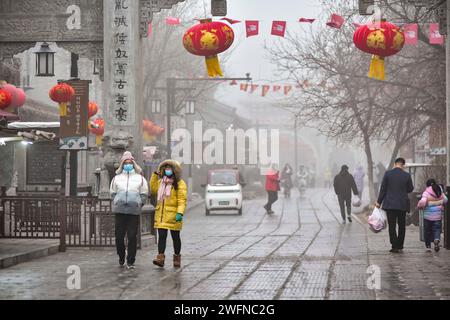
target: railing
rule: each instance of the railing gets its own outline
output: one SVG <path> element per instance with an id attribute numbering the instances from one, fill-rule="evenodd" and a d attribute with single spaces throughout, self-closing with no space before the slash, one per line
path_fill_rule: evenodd
<path id="1" fill-rule="evenodd" d="M 66 247 L 115 247 L 115 217 L 111 210 L 111 200 L 105 200 L 94 197 L 32 196 L 19 196 L 9 197 L 2 195 L 0 199 L 0 237 L 9 238 L 60 239 L 60 250 L 64 252 Z M 154 210 L 147 208 L 141 216 L 138 239 L 139 247 L 142 235 L 154 234 L 153 224 L 154 218 Z"/>

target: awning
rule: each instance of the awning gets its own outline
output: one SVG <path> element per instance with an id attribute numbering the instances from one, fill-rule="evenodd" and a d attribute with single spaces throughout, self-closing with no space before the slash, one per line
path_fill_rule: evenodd
<path id="1" fill-rule="evenodd" d="M 60 122 L 13 122 L 8 124 L 8 129 L 38 129 L 55 128 L 59 128 L 60 126 Z"/>
<path id="2" fill-rule="evenodd" d="M 16 121 L 20 120 L 19 116 L 16 114 L 11 113 L 1 110 L 0 111 L 0 119 L 4 119 L 9 122 L 12 121 Z"/>

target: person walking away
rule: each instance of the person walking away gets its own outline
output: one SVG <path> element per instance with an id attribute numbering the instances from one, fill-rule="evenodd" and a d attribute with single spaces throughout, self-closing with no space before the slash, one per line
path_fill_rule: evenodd
<path id="1" fill-rule="evenodd" d="M 291 166 L 287 163 L 286 163 L 281 174 L 281 179 L 284 191 L 285 197 L 290 197 L 290 190 L 292 189 L 293 185 L 292 180 L 293 170 Z"/>
<path id="2" fill-rule="evenodd" d="M 148 187 L 146 179 L 142 175 L 142 170 L 137 164 L 131 153 L 127 151 L 123 155 L 118 169 L 115 176 L 111 182 L 110 188 L 110 192 L 112 199 L 112 211 L 115 215 L 115 237 L 117 253 L 119 256 L 119 266 L 125 267 L 125 257 L 126 251 L 124 238 L 127 234 L 128 243 L 126 260 L 128 269 L 135 269 L 135 263 L 137 247 L 137 238 L 140 215 L 143 206 L 146 202 L 148 197 Z"/>
<path id="3" fill-rule="evenodd" d="M 345 209 L 347 208 L 348 221 L 351 223 L 352 221 L 351 215 L 352 195 L 353 190 L 354 195 L 358 195 L 358 192 L 355 181 L 353 177 L 349 172 L 349 168 L 347 165 L 343 165 L 339 174 L 338 173 L 334 179 L 334 183 L 333 184 L 335 192 L 338 197 L 339 204 L 342 218 L 342 223 L 345 224 L 346 222 L 346 214 Z"/>
<path id="4" fill-rule="evenodd" d="M 437 253 L 440 249 L 440 241 L 442 229 L 442 218 L 444 210 L 444 206 L 448 201 L 448 199 L 444 193 L 440 185 L 438 185 L 434 179 L 429 179 L 426 183 L 427 188 L 423 193 L 421 199 L 418 204 L 417 208 L 424 210 L 424 238 L 427 251 L 431 251 L 431 242 L 434 241 L 434 249 Z"/>
<path id="5" fill-rule="evenodd" d="M 388 221 L 390 242 L 392 247 L 390 251 L 392 253 L 397 253 L 403 251 L 406 228 L 406 213 L 410 211 L 410 203 L 408 194 L 412 192 L 414 188 L 411 175 L 404 170 L 406 162 L 402 157 L 395 160 L 395 166 L 393 169 L 386 172 L 382 180 L 378 200 L 375 206 L 378 208 L 383 207 L 381 208 L 387 212 L 387 217 Z M 397 225 L 398 227 L 398 234 L 397 231 Z"/>
<path id="6" fill-rule="evenodd" d="M 181 179 L 182 175 L 181 165 L 176 160 L 165 160 L 159 166 L 157 171 L 152 174 L 150 182 L 150 187 L 151 193 L 157 195 L 157 201 L 154 225 L 158 232 L 158 253 L 156 257 L 153 261 L 154 264 L 162 268 L 165 264 L 165 255 L 168 232 L 170 231 L 174 246 L 173 265 L 176 269 L 181 267 L 181 240 L 180 235 L 183 225 L 183 219 L 187 204 L 187 184 Z"/>
<path id="7" fill-rule="evenodd" d="M 362 197 L 364 189 L 364 182 L 365 174 L 364 170 L 362 166 L 358 166 L 355 171 L 353 175 L 357 188 L 360 199 L 362 200 Z"/>
<path id="8" fill-rule="evenodd" d="M 268 202 L 264 207 L 267 213 L 269 214 L 273 214 L 272 207 L 273 203 L 275 203 L 278 199 L 278 192 L 280 189 L 279 171 L 276 165 L 273 165 L 271 169 L 266 173 L 266 179 L 265 188 L 267 192 L 268 196 Z"/>

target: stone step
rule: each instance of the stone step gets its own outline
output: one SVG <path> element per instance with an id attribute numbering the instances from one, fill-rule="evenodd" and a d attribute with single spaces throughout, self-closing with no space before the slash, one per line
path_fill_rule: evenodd
<path id="1" fill-rule="evenodd" d="M 59 249 L 59 240 L 48 240 L 26 239 L 0 239 L 0 269 L 9 267 L 28 261 L 44 257 L 58 253 Z"/>

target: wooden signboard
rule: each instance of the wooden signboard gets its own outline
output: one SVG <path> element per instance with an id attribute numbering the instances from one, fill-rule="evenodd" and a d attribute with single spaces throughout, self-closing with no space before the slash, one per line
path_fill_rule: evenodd
<path id="1" fill-rule="evenodd" d="M 55 143 L 36 143 L 28 146 L 27 145 L 26 170 L 27 185 L 61 185 L 63 160 L 64 152 L 58 149 L 58 145 Z"/>

